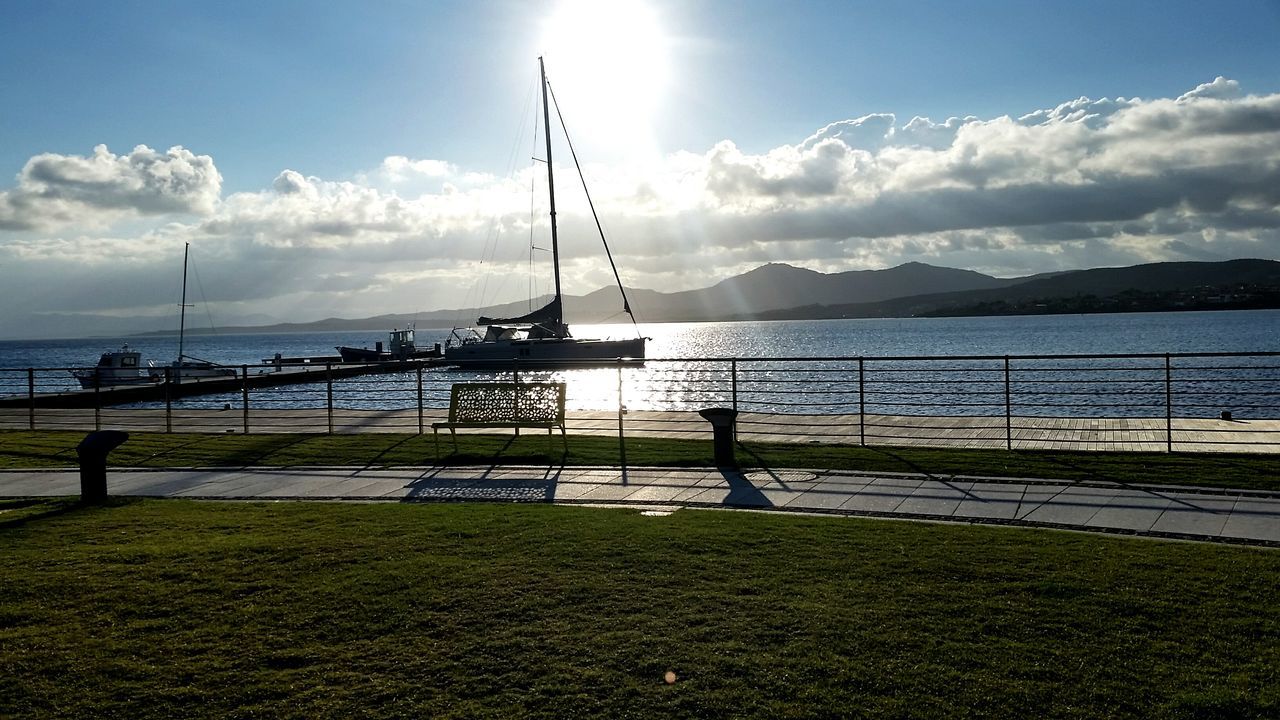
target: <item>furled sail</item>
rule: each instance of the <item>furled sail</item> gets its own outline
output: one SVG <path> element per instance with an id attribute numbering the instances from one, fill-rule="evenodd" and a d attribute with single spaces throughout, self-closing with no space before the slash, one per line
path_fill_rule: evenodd
<path id="1" fill-rule="evenodd" d="M 480 317 L 477 322 L 481 326 L 509 324 L 537 324 L 553 326 L 560 326 L 563 317 L 560 297 L 556 297 L 549 304 L 522 316 L 510 318 L 498 318 Z"/>

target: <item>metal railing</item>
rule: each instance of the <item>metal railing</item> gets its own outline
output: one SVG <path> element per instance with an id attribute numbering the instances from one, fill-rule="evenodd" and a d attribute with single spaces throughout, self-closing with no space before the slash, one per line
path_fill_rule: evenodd
<path id="1" fill-rule="evenodd" d="M 450 385 L 462 381 L 562 381 L 567 383 L 570 434 L 707 438 L 711 432 L 696 410 L 722 406 L 738 410 L 738 439 L 868 445 L 937 445 L 957 447 L 1280 452 L 1280 353 L 1165 354 L 652 359 L 642 363 L 547 368 L 525 361 L 500 370 L 469 372 L 422 364 L 387 366 L 315 365 L 286 374 L 269 365 L 237 367 L 235 377 L 210 386 L 206 380 L 163 381 L 142 389 L 78 388 L 69 368 L 0 369 L 0 429 L 93 429 L 106 427 L 164 432 L 317 432 L 321 433 L 426 432 L 447 413 Z"/>

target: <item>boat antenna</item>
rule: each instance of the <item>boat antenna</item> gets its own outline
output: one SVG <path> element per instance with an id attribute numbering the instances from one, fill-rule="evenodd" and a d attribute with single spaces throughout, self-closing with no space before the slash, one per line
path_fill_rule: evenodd
<path id="1" fill-rule="evenodd" d="M 560 317 L 559 322 L 563 325 L 563 309 L 561 305 L 562 298 L 555 202 L 551 136 L 549 130 L 550 125 L 549 116 L 548 91 L 549 86 L 546 78 L 544 58 L 540 56 L 539 61 L 543 110 L 543 122 L 546 150 L 546 159 L 548 182 L 551 236 L 554 272 L 555 294 L 555 299 Z M 559 110 L 557 106 L 557 115 Z"/>
<path id="2" fill-rule="evenodd" d="M 625 289 L 610 250 L 599 218 L 597 214 L 586 183 L 585 178 L 557 100 L 552 91 L 551 96 L 556 108 L 558 118 L 565 136 L 566 141 L 583 187 L 585 195 L 612 270 L 623 300 L 623 309 L 631 318 L 634 326 L 639 333 L 637 322 L 628 300 Z M 554 221 L 553 223 L 553 239 L 554 237 Z"/>

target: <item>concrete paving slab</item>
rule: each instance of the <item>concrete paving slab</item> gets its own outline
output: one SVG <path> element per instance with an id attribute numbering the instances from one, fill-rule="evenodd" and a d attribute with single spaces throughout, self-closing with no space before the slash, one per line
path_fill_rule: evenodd
<path id="1" fill-rule="evenodd" d="M 1001 484 L 975 483 L 968 489 L 968 495 L 962 500 L 953 513 L 953 517 L 987 518 L 1007 520 L 1015 518 L 1027 486 L 1021 484 L 1007 485 Z"/>
<path id="2" fill-rule="evenodd" d="M 78 473 L 3 473 L 0 477 L 0 495 L 11 497 L 56 497 L 80 494 L 79 477 Z"/>
<path id="3" fill-rule="evenodd" d="M 1068 486 L 1059 484 L 1030 484 L 1026 486 L 1018 511 L 1014 518 L 1021 519 L 1033 512 L 1046 502 L 1064 491 Z"/>
<path id="4" fill-rule="evenodd" d="M 1220 534 L 1224 537 L 1280 542 L 1280 499 L 1251 498 L 1241 497 L 1236 503 Z"/>
<path id="5" fill-rule="evenodd" d="M 1131 530 L 1145 532 L 1150 530 L 1173 501 L 1167 494 L 1119 488 L 1113 496 L 1109 503 L 1098 511 L 1086 524 L 1091 527 Z"/>
<path id="6" fill-rule="evenodd" d="M 598 484 L 579 495 L 575 500 L 590 502 L 607 502 L 622 501 L 636 492 L 639 488 L 632 486 L 624 486 L 620 484 L 615 483 L 611 484 Z"/>
<path id="7" fill-rule="evenodd" d="M 633 493 L 626 498 L 627 502 L 670 502 L 687 488 L 681 485 L 659 484 L 648 484 L 635 489 Z"/>
<path id="8" fill-rule="evenodd" d="M 1021 519 L 1037 522 L 1066 525 L 1085 525 L 1098 511 L 1109 503 L 1114 493 L 1111 489 L 1079 486 L 1067 486 L 1062 491 L 1046 497 L 1039 505 L 1026 514 L 1022 515 Z"/>
<path id="9" fill-rule="evenodd" d="M 552 491 L 554 501 L 576 501 L 585 494 L 593 490 L 601 485 L 601 483 L 583 482 L 566 482 L 562 481 L 555 484 Z"/>
<path id="10" fill-rule="evenodd" d="M 1151 531 L 1214 537 L 1220 536 L 1238 499 L 1230 496 L 1211 496 L 1182 493 L 1170 493 L 1171 503 L 1152 527 Z"/>
<path id="11" fill-rule="evenodd" d="M 862 512 L 893 512 L 915 491 L 916 487 L 906 487 L 900 484 L 889 484 L 870 482 L 862 488 L 850 494 L 840 508 L 844 510 Z"/>
<path id="12" fill-rule="evenodd" d="M 823 481 L 806 490 L 788 504 L 789 509 L 810 509 L 833 510 L 840 509 L 849 499 L 851 495 L 866 486 L 865 484 L 858 486 L 852 485 L 847 482 L 831 482 Z"/>
<path id="13" fill-rule="evenodd" d="M 961 503 L 969 497 L 968 491 L 972 486 L 973 482 L 928 482 L 915 489 L 897 508 L 895 512 L 907 514 L 941 516 L 950 517 Z"/>
<path id="14" fill-rule="evenodd" d="M 108 474 L 108 486 L 110 494 L 117 495 L 168 496 L 186 489 L 194 488 L 209 482 L 217 476 L 215 471 L 162 471 L 158 472 L 124 473 Z"/>

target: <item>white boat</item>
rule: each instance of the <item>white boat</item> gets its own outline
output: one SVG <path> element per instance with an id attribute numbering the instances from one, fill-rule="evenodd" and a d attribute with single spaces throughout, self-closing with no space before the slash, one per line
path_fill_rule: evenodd
<path id="1" fill-rule="evenodd" d="M 129 385 L 148 384 L 161 381 L 164 377 L 152 365 L 142 365 L 142 357 L 139 351 L 131 350 L 126 342 L 119 351 L 103 352 L 95 368 L 73 370 L 72 373 L 83 389 Z"/>
<path id="2" fill-rule="evenodd" d="M 482 334 L 478 328 L 455 328 L 446 344 L 444 355 L 446 362 L 463 368 L 509 366 L 518 363 L 534 366 L 571 366 L 625 362 L 644 362 L 646 337 L 615 340 L 574 338 L 564 320 L 556 219 L 554 178 L 547 80 L 543 60 L 539 57 L 543 124 L 545 139 L 552 254 L 555 296 L 548 304 L 523 316 L 508 318 L 479 317 L 477 325 L 486 328 Z M 622 295 L 624 311 L 631 315 L 631 308 L 606 243 L 605 249 Z"/>

